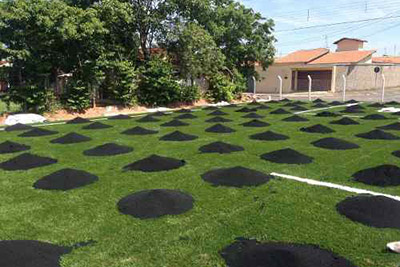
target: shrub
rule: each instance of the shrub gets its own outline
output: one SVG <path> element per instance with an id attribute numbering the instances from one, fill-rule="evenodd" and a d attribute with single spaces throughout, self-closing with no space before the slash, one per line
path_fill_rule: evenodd
<path id="1" fill-rule="evenodd" d="M 142 70 L 141 76 L 141 80 L 138 91 L 138 101 L 142 104 L 152 106 L 160 106 L 167 105 L 178 102 L 192 102 L 198 98 L 198 88 L 190 86 L 191 87 L 180 85 L 175 76 L 173 68 L 170 62 L 159 57 L 153 57 Z"/>
<path id="2" fill-rule="evenodd" d="M 91 95 L 89 91 L 88 86 L 84 84 L 85 83 L 79 80 L 71 80 L 67 85 L 67 92 L 63 97 L 63 103 L 65 107 L 69 110 L 76 112 L 81 112 L 89 108 L 91 104 Z"/>
<path id="3" fill-rule="evenodd" d="M 218 73 L 214 75 L 209 80 L 210 84 L 209 88 L 207 92 L 207 96 L 211 101 L 216 102 L 225 101 L 229 102 L 233 100 L 236 92 L 237 87 L 232 81 L 231 83 L 230 79 L 226 76 L 222 74 Z"/>

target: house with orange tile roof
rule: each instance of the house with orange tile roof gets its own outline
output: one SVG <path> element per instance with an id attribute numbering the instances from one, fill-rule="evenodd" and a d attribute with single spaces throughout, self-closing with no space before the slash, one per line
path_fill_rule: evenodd
<path id="1" fill-rule="evenodd" d="M 308 91 L 309 83 L 308 76 L 312 77 L 312 91 L 330 91 L 335 92 L 342 91 L 345 78 L 347 82 L 347 90 L 369 90 L 378 88 L 382 82 L 382 73 L 384 73 L 386 78 L 388 87 L 400 87 L 400 58 L 383 58 L 373 57 L 375 50 L 363 50 L 364 45 L 367 41 L 354 38 L 342 38 L 334 43 L 338 46 L 335 52 L 325 48 L 321 48 L 306 50 L 299 50 L 280 58 L 275 59 L 274 63 L 265 70 L 258 66 L 257 69 L 260 75 L 260 79 L 257 84 L 257 93 L 279 93 L 279 84 L 278 75 L 283 79 L 283 93 Z"/>

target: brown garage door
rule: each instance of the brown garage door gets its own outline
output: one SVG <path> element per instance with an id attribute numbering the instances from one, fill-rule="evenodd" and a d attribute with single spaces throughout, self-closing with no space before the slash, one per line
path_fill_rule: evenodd
<path id="1" fill-rule="evenodd" d="M 298 74 L 298 91 L 308 91 L 309 82 L 308 79 L 308 75 L 310 75 L 312 79 L 312 91 L 328 91 L 331 89 L 332 71 L 299 71 Z"/>

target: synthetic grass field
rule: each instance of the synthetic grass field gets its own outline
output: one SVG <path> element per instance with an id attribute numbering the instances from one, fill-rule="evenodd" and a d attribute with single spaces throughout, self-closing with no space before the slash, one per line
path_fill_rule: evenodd
<path id="1" fill-rule="evenodd" d="M 45 129 L 59 131 L 57 135 L 32 138 L 16 137 L 21 132 L 0 132 L 2 142 L 7 140 L 32 146 L 29 153 L 58 159 L 58 164 L 26 171 L 0 171 L 0 240 L 39 240 L 54 244 L 69 245 L 84 241 L 95 240 L 95 244 L 74 250 L 62 258 L 61 265 L 65 267 L 80 266 L 226 266 L 218 252 L 239 237 L 252 238 L 262 241 L 277 241 L 318 245 L 348 259 L 360 267 L 397 267 L 400 263 L 400 256 L 385 251 L 386 243 L 400 239 L 400 230 L 372 228 L 352 221 L 336 212 L 336 204 L 353 194 L 332 189 L 317 187 L 278 178 L 258 187 L 215 187 L 201 179 L 202 174 L 213 169 L 241 166 L 267 173 L 274 172 L 340 184 L 400 196 L 400 187 L 381 188 L 351 181 L 352 174 L 360 170 L 384 164 L 398 165 L 400 159 L 390 154 L 400 148 L 400 140 L 390 141 L 368 140 L 354 136 L 397 121 L 399 116 L 386 115 L 390 120 L 371 121 L 355 118 L 361 125 L 343 126 L 328 123 L 341 118 L 323 118 L 303 114 L 310 122 L 282 122 L 281 120 L 292 115 L 269 115 L 271 111 L 283 106 L 283 103 L 266 104 L 273 109 L 256 111 L 272 126 L 261 128 L 246 128 L 239 124 L 250 120 L 241 117 L 247 114 L 235 112 L 238 108 L 221 108 L 233 122 L 223 124 L 238 131 L 230 134 L 206 133 L 205 129 L 215 124 L 205 122 L 212 111 L 199 110 L 193 113 L 198 119 L 184 120 L 191 126 L 177 127 L 159 127 L 163 123 L 181 114 L 172 114 L 161 117 L 158 123 L 138 123 L 135 118 L 128 120 L 106 120 L 101 122 L 114 126 L 108 129 L 91 131 L 81 129 L 84 125 L 62 125 L 46 126 Z M 120 199 L 133 192 L 156 188 L 165 189 L 178 189 L 190 194 L 195 200 L 193 209 L 181 215 L 142 220 L 120 213 L 115 206 Z M 99 177 L 99 181 L 84 187 L 64 192 L 37 190 L 31 186 L 40 178 L 63 168 L 73 168 L 93 173 Z M 153 154 L 187 160 L 182 168 L 165 172 L 148 173 L 123 171 L 122 167 Z M 306 165 L 276 164 L 260 159 L 261 154 L 284 148 L 292 148 L 314 158 L 314 162 Z M 83 155 L 83 151 L 108 142 L 113 142 L 135 148 L 132 153 L 110 157 L 88 157 Z M 328 150 L 315 147 L 309 143 L 325 137 L 336 137 L 358 144 L 360 149 L 341 151 Z M 222 141 L 244 147 L 244 151 L 226 155 L 198 153 L 199 147 L 217 141 Z M 50 140 L 74 131 L 93 139 L 89 142 L 67 145 L 51 144 Z M 287 135 L 289 140 L 273 142 L 250 140 L 248 136 L 268 130 Z M 196 140 L 185 142 L 171 142 L 159 141 L 160 137 L 177 130 L 200 137 Z M 120 132 L 138 125 L 150 129 L 160 130 L 159 134 L 147 136 L 126 136 Z M 311 126 L 319 123 L 334 129 L 337 133 L 327 134 L 312 134 L 299 131 L 301 127 Z M 362 116 L 376 112 L 377 108 L 366 108 L 366 114 L 348 114 Z M 16 154 L 0 155 L 0 162 L 13 158 Z M 336 108 L 329 111 L 339 111 L 345 108 Z"/>

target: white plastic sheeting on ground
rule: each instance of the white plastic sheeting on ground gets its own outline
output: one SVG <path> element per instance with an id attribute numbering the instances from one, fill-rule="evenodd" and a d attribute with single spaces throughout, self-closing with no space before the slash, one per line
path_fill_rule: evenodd
<path id="1" fill-rule="evenodd" d="M 393 113 L 400 112 L 400 108 L 390 107 L 386 108 L 383 108 L 378 111 L 378 112 L 385 113 Z"/>
<path id="2" fill-rule="evenodd" d="M 46 118 L 40 115 L 31 113 L 26 113 L 28 114 L 23 114 L 11 115 L 6 118 L 5 123 L 5 124 L 10 126 L 18 123 L 25 124 L 42 123 L 46 121 Z"/>

